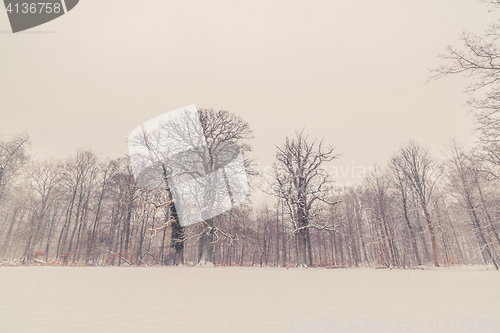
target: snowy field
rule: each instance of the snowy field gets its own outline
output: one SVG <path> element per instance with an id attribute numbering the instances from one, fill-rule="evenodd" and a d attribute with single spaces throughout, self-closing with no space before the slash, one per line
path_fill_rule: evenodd
<path id="1" fill-rule="evenodd" d="M 179 268 L 175 267 L 147 268 L 93 267 L 84 268 L 68 267 L 0 267 L 0 333 L 37 332 L 64 333 L 89 332 L 201 332 L 390 332 L 500 332 L 500 272 L 485 269 L 383 270 L 356 269 L 346 270 L 252 268 Z"/>

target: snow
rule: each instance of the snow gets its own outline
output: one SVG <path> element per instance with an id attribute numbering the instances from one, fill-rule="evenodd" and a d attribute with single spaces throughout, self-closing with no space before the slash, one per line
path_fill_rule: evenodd
<path id="1" fill-rule="evenodd" d="M 468 269 L 395 270 L 357 269 L 342 270 L 312 269 L 244 268 L 143 267 L 0 267 L 0 332 L 11 333 L 38 332 L 65 333 L 90 332 L 233 332 L 388 332 L 500 332 L 500 272 L 480 268 Z M 490 323 L 490 328 L 485 328 L 483 323 Z"/>

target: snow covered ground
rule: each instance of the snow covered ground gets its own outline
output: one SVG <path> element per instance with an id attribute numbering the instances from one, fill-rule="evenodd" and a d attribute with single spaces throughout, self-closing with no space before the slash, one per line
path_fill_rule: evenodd
<path id="1" fill-rule="evenodd" d="M 159 268 L 91 267 L 0 267 L 0 333 L 45 332 L 55 333 L 102 332 L 290 332 L 500 332 L 500 272 L 478 268 L 472 269 L 389 270 L 355 269 L 347 270 L 253 268 L 223 268 L 163 267 Z"/>

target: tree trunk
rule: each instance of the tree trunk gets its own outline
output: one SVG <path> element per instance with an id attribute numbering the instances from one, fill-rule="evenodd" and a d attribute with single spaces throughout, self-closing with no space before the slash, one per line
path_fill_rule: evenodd
<path id="1" fill-rule="evenodd" d="M 426 206 L 422 204 L 422 206 L 429 231 L 430 232 L 432 248 L 433 252 L 433 259 L 435 267 L 439 267 L 439 262 L 438 258 L 437 245 L 434 230 L 431 223 L 431 218 Z"/>
<path id="2" fill-rule="evenodd" d="M 211 243 L 213 239 L 213 229 L 212 225 L 213 223 L 212 218 L 204 222 L 204 230 L 202 235 L 200 239 L 199 250 L 200 256 L 198 266 L 205 266 L 214 267 L 213 260 L 213 244 Z"/>

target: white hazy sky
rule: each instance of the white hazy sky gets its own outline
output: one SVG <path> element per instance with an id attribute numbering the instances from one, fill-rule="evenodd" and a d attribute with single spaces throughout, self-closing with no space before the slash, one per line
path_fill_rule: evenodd
<path id="1" fill-rule="evenodd" d="M 276 144 L 281 144 L 286 136 L 304 128 L 311 138 L 323 138 L 345 154 L 335 163 L 349 173 L 347 168 L 383 164 L 403 142 L 413 138 L 430 146 L 436 155 L 451 137 L 472 141 L 472 120 L 463 104 L 468 97 L 461 92 L 467 81 L 457 76 L 425 85 L 430 70 L 442 61 L 436 55 L 443 52 L 448 44 L 458 44 L 459 34 L 465 29 L 480 34 L 499 16 L 497 12 L 489 13 L 488 8 L 472 0 L 254 0 L 250 1 L 82 0 L 75 9 L 58 19 L 23 33 L 11 34 L 6 12 L 0 11 L 0 134 L 28 131 L 33 141 L 33 152 L 37 157 L 66 156 L 79 147 L 89 147 L 113 158 L 127 154 L 126 140 L 129 133 L 142 122 L 168 111 L 192 104 L 202 108 L 224 109 L 235 112 L 250 123 L 255 135 L 252 141 L 255 156 L 263 167 L 273 162 Z"/>

